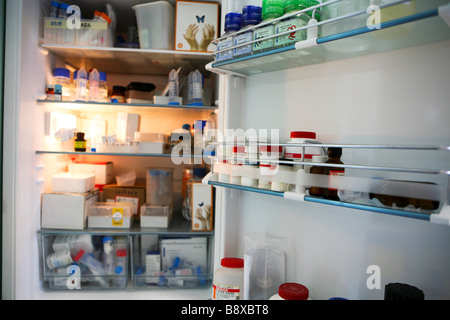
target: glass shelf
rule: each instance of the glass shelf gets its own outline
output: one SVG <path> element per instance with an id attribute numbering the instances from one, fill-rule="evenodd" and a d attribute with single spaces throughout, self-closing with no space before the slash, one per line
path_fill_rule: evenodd
<path id="1" fill-rule="evenodd" d="M 167 75 L 171 69 L 176 69 L 181 66 L 188 72 L 198 69 L 203 73 L 205 64 L 213 60 L 212 53 L 167 50 L 135 49 L 108 47 L 87 47 L 60 45 L 42 44 L 41 48 L 52 53 L 67 63 L 79 69 L 82 65 L 87 69 L 94 67 L 105 72 L 135 74 L 144 74 Z"/>
<path id="2" fill-rule="evenodd" d="M 448 3 L 444 1 L 428 2 L 416 0 L 416 5 L 419 9 L 413 14 L 389 21 L 381 22 L 379 30 L 365 27 L 317 38 L 316 41 L 305 40 L 312 45 L 301 46 L 302 42 L 286 47 L 225 61 L 212 62 L 207 66 L 208 70 L 218 73 L 240 75 L 244 77 L 256 74 L 288 69 L 303 66 L 383 52 L 416 46 L 450 39 L 450 28 L 439 15 L 437 5 Z M 353 47 L 345 42 L 350 38 L 366 45 L 359 47 Z"/>

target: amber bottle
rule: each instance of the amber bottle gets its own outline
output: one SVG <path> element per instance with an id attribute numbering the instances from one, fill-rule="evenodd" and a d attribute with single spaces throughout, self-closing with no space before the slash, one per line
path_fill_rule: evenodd
<path id="1" fill-rule="evenodd" d="M 340 159 L 342 153 L 342 148 L 334 147 L 329 147 L 328 150 L 328 159 L 325 163 L 336 164 L 344 164 Z M 329 176 L 343 176 L 345 172 L 345 168 L 335 167 L 324 167 L 324 173 Z M 339 200 L 338 193 L 337 195 L 338 189 L 332 189 L 328 188 L 323 190 L 323 197 L 327 199 L 334 200 Z"/>

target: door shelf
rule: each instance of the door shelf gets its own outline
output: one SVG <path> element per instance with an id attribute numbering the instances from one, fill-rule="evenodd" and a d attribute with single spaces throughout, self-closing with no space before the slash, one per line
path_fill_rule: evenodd
<path id="1" fill-rule="evenodd" d="M 214 61 L 207 64 L 207 69 L 218 74 L 227 74 L 245 77 L 257 74 L 293 68 L 377 53 L 412 47 L 450 39 L 450 27 L 444 20 L 450 9 L 448 2 L 444 1 L 433 3 L 420 0 L 416 0 L 414 13 L 389 21 L 381 21 L 379 28 L 375 28 L 366 26 L 348 31 L 305 40 L 285 47 L 224 61 Z M 345 23 L 345 16 L 340 22 L 332 19 L 322 21 L 316 24 L 323 28 L 327 23 Z M 393 1 L 393 4 L 403 3 L 407 4 L 411 1 Z M 360 45 L 352 47 L 352 40 Z M 368 13 L 362 12 L 365 16 L 369 19 Z M 311 27 L 307 26 L 298 29 L 306 29 Z"/>
<path id="2" fill-rule="evenodd" d="M 51 52 L 65 62 L 78 69 L 83 65 L 86 69 L 95 68 L 104 72 L 134 74 L 168 75 L 172 69 L 176 69 L 181 66 L 188 72 L 197 69 L 201 71 L 205 71 L 205 64 L 213 60 L 213 57 L 211 53 L 167 50 L 139 49 L 133 49 L 110 47 L 88 47 L 61 45 L 42 44 L 41 47 L 44 52 Z"/>
<path id="3" fill-rule="evenodd" d="M 36 150 L 36 154 L 46 154 L 75 155 L 98 156 L 121 156 L 144 157 L 153 157 L 170 158 L 173 156 L 170 154 L 148 153 L 128 153 L 122 152 L 124 153 L 114 152 L 83 152 L 75 151 L 53 150 Z M 175 157 L 178 158 L 185 159 L 200 158 L 204 156 L 198 155 L 192 155 L 194 156 L 189 156 L 182 157 L 184 156 Z"/>

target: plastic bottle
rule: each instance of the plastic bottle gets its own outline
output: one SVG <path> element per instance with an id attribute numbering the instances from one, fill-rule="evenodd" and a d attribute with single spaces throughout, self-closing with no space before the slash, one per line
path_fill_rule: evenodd
<path id="1" fill-rule="evenodd" d="M 70 100 L 70 86 L 71 88 L 70 79 L 70 70 L 63 68 L 55 68 L 54 71 L 54 85 L 61 85 L 62 89 L 62 101 L 66 101 Z"/>
<path id="2" fill-rule="evenodd" d="M 101 262 L 95 259 L 95 258 L 92 254 L 88 254 L 83 252 L 81 258 L 78 260 L 83 264 L 88 267 L 88 268 L 95 277 L 94 278 L 100 285 L 103 288 L 108 288 L 109 286 L 104 277 L 106 274 L 106 272 Z"/>
<path id="3" fill-rule="evenodd" d="M 281 285 L 280 284 L 278 291 L 278 293 L 272 296 L 269 300 L 310 300 L 309 297 L 309 292 L 308 288 L 300 284 L 296 283 L 285 283 Z"/>
<path id="4" fill-rule="evenodd" d="M 124 103 L 126 102 L 125 95 L 126 88 L 122 86 L 113 86 L 113 91 L 111 97 L 111 103 Z"/>
<path id="5" fill-rule="evenodd" d="M 74 259 L 78 261 L 79 256 L 83 254 L 83 252 L 79 253 L 78 254 L 74 256 L 72 255 L 70 250 L 66 249 L 67 250 L 57 251 L 52 254 L 48 255 L 46 259 L 47 266 L 52 270 L 56 268 L 67 266 L 73 263 Z"/>
<path id="6" fill-rule="evenodd" d="M 214 271 L 213 280 L 213 300 L 241 300 L 241 292 L 244 292 L 243 288 L 244 280 L 244 260 L 239 258 L 223 258 L 221 261 L 221 267 Z"/>
<path id="7" fill-rule="evenodd" d="M 328 159 L 325 163 L 340 164 L 344 164 L 340 159 L 342 153 L 342 148 L 338 148 L 330 147 L 328 150 Z M 323 172 L 327 175 L 332 176 L 343 176 L 345 173 L 345 169 L 337 167 L 325 167 Z M 339 200 L 338 193 L 337 189 L 328 188 L 323 190 L 324 198 L 332 200 Z"/>
<path id="8" fill-rule="evenodd" d="M 62 86 L 60 84 L 56 84 L 55 86 L 54 93 L 54 99 L 52 100 L 57 101 L 62 101 Z"/>
<path id="9" fill-rule="evenodd" d="M 99 101 L 99 97 L 100 75 L 97 69 L 94 68 L 89 74 L 89 101 L 97 102 Z"/>
<path id="10" fill-rule="evenodd" d="M 79 101 L 86 101 L 87 97 L 87 93 L 88 77 L 86 70 L 82 68 L 78 70 L 74 76 L 76 80 L 76 100 Z"/>
<path id="11" fill-rule="evenodd" d="M 314 186 L 309 187 L 309 195 L 318 197 L 322 197 L 323 195 L 323 188 Z M 323 166 L 312 166 L 310 169 L 310 173 L 313 174 L 325 174 L 325 167 Z M 325 156 L 312 156 L 312 163 L 323 163 L 327 161 L 329 157 Z"/>
<path id="12" fill-rule="evenodd" d="M 289 144 L 304 144 L 309 143 L 313 144 L 316 143 L 316 133 L 309 131 L 292 131 L 290 135 L 290 140 L 286 142 Z M 299 146 L 291 146 L 293 147 L 285 146 L 285 158 L 291 160 L 302 161 L 303 147 Z M 325 154 L 321 147 L 304 147 L 305 153 L 303 157 L 303 162 L 311 162 L 314 155 L 325 155 Z M 304 170 L 308 173 L 309 166 Z M 297 166 L 294 166 L 295 169 L 298 169 Z"/>
<path id="13" fill-rule="evenodd" d="M 225 38 L 219 41 L 217 45 L 217 51 L 224 50 L 232 47 L 234 42 L 232 34 L 240 30 L 242 22 L 242 5 L 240 1 L 235 1 L 232 10 L 226 14 L 225 19 L 225 29 L 224 27 L 225 33 L 221 36 Z M 230 49 L 217 54 L 216 57 L 216 61 L 223 61 L 228 60 L 233 58 L 233 51 L 234 50 Z"/>
<path id="14" fill-rule="evenodd" d="M 108 93 L 107 80 L 107 76 L 105 72 L 99 72 L 100 76 L 99 89 L 99 102 L 108 102 Z"/>
<path id="15" fill-rule="evenodd" d="M 192 105 L 197 106 L 202 106 L 203 104 L 203 77 L 199 70 L 197 69 L 193 72 L 192 77 Z"/>
<path id="16" fill-rule="evenodd" d="M 179 92 L 179 83 L 178 74 L 176 70 L 172 69 L 169 74 L 169 104 L 172 105 L 179 105 L 179 103 L 177 100 Z"/>
<path id="17" fill-rule="evenodd" d="M 103 261 L 104 268 L 107 274 L 113 274 L 114 263 L 113 244 L 113 238 L 110 236 L 104 236 L 102 240 L 103 246 L 102 263 Z"/>
<path id="18" fill-rule="evenodd" d="M 114 272 L 115 274 L 114 283 L 116 287 L 118 287 L 122 288 L 126 286 L 127 266 L 127 250 L 125 249 L 119 249 L 116 251 L 115 264 Z"/>
<path id="19" fill-rule="evenodd" d="M 86 141 L 84 138 L 84 133 L 82 132 L 77 132 L 77 137 L 75 141 L 74 148 L 75 151 L 80 151 L 85 152 L 86 150 Z"/>
<path id="20" fill-rule="evenodd" d="M 56 18 L 58 15 L 58 10 L 60 6 L 60 3 L 57 1 L 51 1 L 51 8 L 50 17 L 52 18 Z"/>
<path id="21" fill-rule="evenodd" d="M 310 16 L 305 12 L 284 18 L 276 23 L 275 31 L 277 34 L 280 33 L 306 26 L 310 20 Z M 289 33 L 275 37 L 274 47 L 277 48 L 288 46 L 295 44 L 295 42 L 302 41 L 307 39 L 307 30 L 303 29 L 298 31 Z M 283 11 L 285 16 L 292 14 L 297 11 L 305 9 L 305 5 L 298 0 L 285 0 L 284 5 Z"/>
<path id="22" fill-rule="evenodd" d="M 244 162 L 243 157 L 244 159 L 245 153 L 245 147 L 243 146 L 233 146 L 231 156 L 232 157 L 230 163 L 231 161 L 230 179 L 230 183 L 239 185 L 241 184 L 242 174 L 242 169 L 241 167 Z"/>
<path id="23" fill-rule="evenodd" d="M 253 31 L 250 29 L 261 22 L 261 6 L 255 5 L 247 5 L 243 7 L 242 16 L 242 26 L 241 31 L 248 29 L 249 30 L 238 34 L 234 36 L 233 42 L 234 46 L 240 45 L 252 41 L 253 39 Z M 248 44 L 233 49 L 233 58 L 238 58 L 244 56 L 251 55 L 252 51 L 253 44 Z"/>
<path id="24" fill-rule="evenodd" d="M 277 18 L 283 15 L 283 0 L 263 0 L 262 5 L 262 22 L 267 22 Z M 264 38 L 275 34 L 275 27 L 276 23 L 274 22 L 255 29 L 253 35 L 253 40 Z M 253 43 L 253 53 L 256 53 L 266 51 L 273 49 L 274 43 L 274 37 L 263 41 Z"/>

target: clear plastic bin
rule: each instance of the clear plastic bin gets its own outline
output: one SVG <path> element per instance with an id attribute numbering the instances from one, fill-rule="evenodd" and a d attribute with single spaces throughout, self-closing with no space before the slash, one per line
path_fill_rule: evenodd
<path id="1" fill-rule="evenodd" d="M 127 202 L 97 202 L 89 207 L 88 214 L 88 228 L 130 228 L 132 220 L 133 210 L 133 203 Z"/>
<path id="2" fill-rule="evenodd" d="M 80 28 L 74 28 L 70 29 L 67 24 L 68 18 L 54 18 L 44 17 L 44 43 L 47 44 L 76 45 L 81 46 L 104 47 L 112 47 L 114 38 L 113 36 L 113 32 L 107 21 L 93 21 L 95 20 L 82 19 L 80 23 Z"/>
<path id="3" fill-rule="evenodd" d="M 174 9 L 172 5 L 166 1 L 156 1 L 132 6 L 136 13 L 140 44 L 140 48 L 145 49 L 165 49 L 174 50 L 174 32 L 175 18 Z"/>
<path id="4" fill-rule="evenodd" d="M 50 290 L 86 290 L 93 289 L 95 290 L 126 289 L 129 281 L 129 251 L 129 237 L 120 235 L 106 235 L 82 233 L 39 233 L 40 251 L 40 276 L 43 289 Z M 107 237 L 111 237 L 111 245 L 108 247 L 104 245 L 103 240 Z"/>
<path id="5" fill-rule="evenodd" d="M 213 238 L 210 236 L 186 237 L 166 237 L 155 235 L 131 235 L 132 253 L 132 276 L 135 287 L 139 289 L 148 289 L 164 287 L 173 288 L 207 288 L 211 286 L 212 282 L 212 258 Z"/>
<path id="6" fill-rule="evenodd" d="M 172 211 L 169 206 L 151 206 L 147 204 L 141 205 L 140 218 L 140 223 L 141 227 L 146 227 L 167 228 L 171 222 L 172 216 Z"/>

